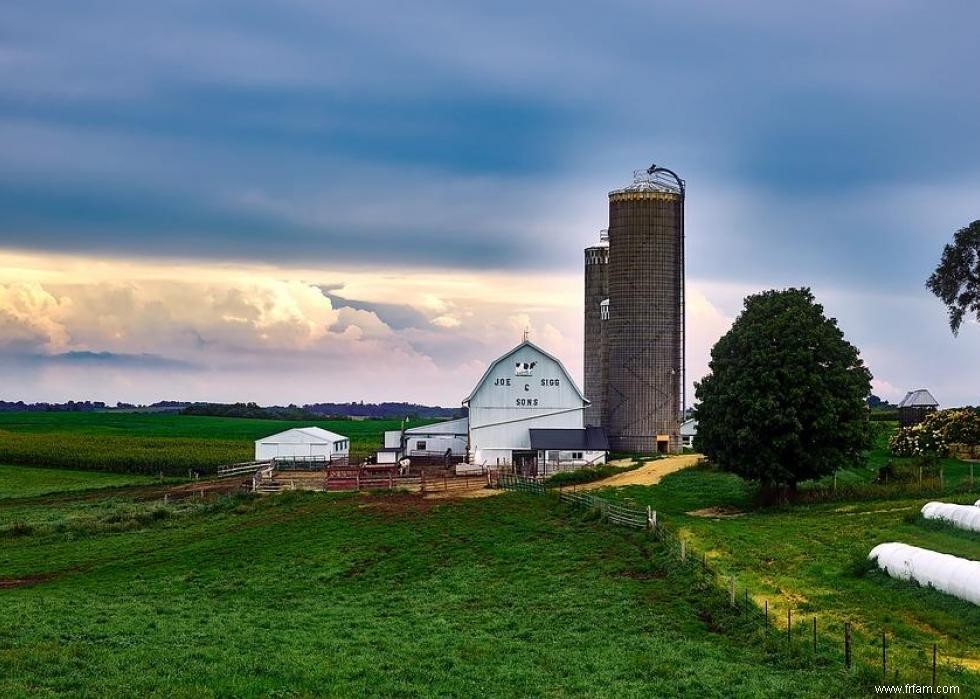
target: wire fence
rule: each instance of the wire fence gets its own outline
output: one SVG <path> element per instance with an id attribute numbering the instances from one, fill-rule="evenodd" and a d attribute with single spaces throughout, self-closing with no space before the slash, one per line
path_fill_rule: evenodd
<path id="1" fill-rule="evenodd" d="M 860 674 L 865 681 L 886 684 L 910 683 L 922 686 L 938 687 L 938 682 L 962 679 L 966 669 L 959 659 L 962 655 L 949 642 L 941 649 L 939 644 L 914 644 L 882 631 L 877 634 L 864 627 L 847 622 L 820 624 L 817 613 L 811 609 L 801 612 L 790 607 L 778 609 L 767 600 L 753 597 L 746 586 L 739 587 L 736 576 L 719 569 L 709 561 L 707 553 L 694 550 L 686 538 L 653 509 L 621 503 L 586 492 L 563 490 L 558 493 L 558 501 L 578 508 L 596 512 L 601 520 L 613 525 L 645 530 L 661 544 L 668 555 L 686 572 L 696 578 L 703 587 L 723 596 L 725 606 L 745 622 L 741 627 L 748 639 L 761 643 L 767 653 L 797 665 L 828 668 L 836 666 Z M 507 474 L 496 479 L 499 488 L 543 496 L 552 493 L 537 481 Z"/>

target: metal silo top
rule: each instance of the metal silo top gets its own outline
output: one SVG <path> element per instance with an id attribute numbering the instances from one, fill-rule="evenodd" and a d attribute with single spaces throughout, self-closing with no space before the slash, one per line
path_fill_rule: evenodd
<path id="1" fill-rule="evenodd" d="M 653 165 L 648 168 L 634 171 L 634 180 L 632 184 L 620 189 L 614 190 L 609 193 L 610 198 L 632 198 L 628 195 L 640 195 L 644 198 L 648 198 L 643 195 L 666 195 L 670 198 L 683 197 L 685 190 L 685 182 L 671 170 Z M 626 197 L 621 197 L 617 195 L 627 195 Z"/>

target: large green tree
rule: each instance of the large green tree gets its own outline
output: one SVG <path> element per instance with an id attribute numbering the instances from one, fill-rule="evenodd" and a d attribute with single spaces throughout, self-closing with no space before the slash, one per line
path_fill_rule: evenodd
<path id="1" fill-rule="evenodd" d="M 950 327 L 954 335 L 957 335 L 964 319 L 968 316 L 975 316 L 980 322 L 980 219 L 954 233 L 954 242 L 945 246 L 939 265 L 926 282 L 926 286 L 946 305 Z"/>
<path id="2" fill-rule="evenodd" d="M 698 425 L 695 447 L 724 469 L 760 483 L 769 491 L 787 488 L 794 491 L 800 481 L 824 476 L 858 460 L 871 441 L 866 400 L 870 392 L 871 375 L 860 357 L 859 351 L 845 339 L 834 318 L 828 319 L 808 288 L 780 290 L 773 290 L 746 297 L 742 314 L 712 349 L 708 375 L 696 384 L 695 415 Z"/>

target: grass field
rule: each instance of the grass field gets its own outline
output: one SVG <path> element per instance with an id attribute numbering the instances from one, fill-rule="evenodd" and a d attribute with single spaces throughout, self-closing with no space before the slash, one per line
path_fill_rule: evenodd
<path id="1" fill-rule="evenodd" d="M 313 424 L 350 437 L 352 458 L 364 457 L 382 445 L 383 431 L 400 428 L 399 420 L 368 420 L 364 421 L 324 420 L 311 422 L 132 413 L 0 413 L 0 463 L 137 473 L 184 475 L 191 468 L 211 470 L 221 465 L 251 460 L 254 455 L 254 440 L 289 428 Z"/>
<path id="2" fill-rule="evenodd" d="M 38 468 L 0 464 L 0 499 L 32 497 L 46 494 L 146 484 L 158 481 L 149 477 L 130 474 L 122 474 L 61 469 Z"/>
<path id="3" fill-rule="evenodd" d="M 860 651 L 869 662 L 880 662 L 880 632 L 887 632 L 890 652 L 901 673 L 927 673 L 931 644 L 938 641 L 943 657 L 980 673 L 980 647 L 975 633 L 980 624 L 980 608 L 935 591 L 893 580 L 866 565 L 867 553 L 879 542 L 898 541 L 980 561 L 980 538 L 973 534 L 922 520 L 917 514 L 929 497 L 889 496 L 886 489 L 872 499 L 763 509 L 755 505 L 754 488 L 737 477 L 705 466 L 668 475 L 656 488 L 634 486 L 604 493 L 613 497 L 653 507 L 672 525 L 680 529 L 694 550 L 707 554 L 708 560 L 726 577 L 734 576 L 740 593 L 745 588 L 761 606 L 767 599 L 776 619 L 785 619 L 787 607 L 807 620 L 816 615 L 821 628 L 840 629 L 846 620 L 854 624 L 862 641 Z M 943 501 L 973 503 L 980 493 L 968 491 L 968 464 L 946 460 L 948 492 Z M 849 475 L 853 482 L 868 483 L 887 458 L 880 441 L 866 468 L 853 470 Z M 974 689 L 980 695 L 980 675 L 973 675 Z"/>
<path id="4" fill-rule="evenodd" d="M 166 696 L 655 696 L 659 697 L 844 696 L 851 693 L 848 678 L 837 668 L 772 664 L 759 644 L 745 644 L 739 618 L 729 617 L 718 596 L 700 589 L 646 535 L 610 528 L 542 499 L 518 494 L 437 504 L 406 495 L 364 497 L 295 493 L 259 500 L 244 497 L 137 505 L 122 498 L 0 504 L 0 696 L 60 694 Z"/>

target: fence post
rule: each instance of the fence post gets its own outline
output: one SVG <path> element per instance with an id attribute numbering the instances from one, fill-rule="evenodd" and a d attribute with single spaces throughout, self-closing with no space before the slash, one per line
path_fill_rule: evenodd
<path id="1" fill-rule="evenodd" d="M 887 651 L 886 638 L 886 634 L 883 630 L 882 635 L 882 666 L 883 678 L 887 679 Z"/>
<path id="2" fill-rule="evenodd" d="M 940 489 L 944 491 L 944 470 L 941 466 L 940 471 Z"/>
<path id="3" fill-rule="evenodd" d="M 769 620 L 769 615 L 768 600 L 765 600 L 764 606 L 765 618 L 765 630 L 768 634 Z"/>
<path id="4" fill-rule="evenodd" d="M 813 652 L 815 656 L 817 652 L 817 619 L 815 615 L 813 618 Z"/>
<path id="5" fill-rule="evenodd" d="M 729 581 L 730 605 L 731 607 L 735 607 L 736 603 L 735 598 L 735 581 L 733 576 L 730 576 Z"/>
<path id="6" fill-rule="evenodd" d="M 845 654 L 845 668 L 850 671 L 851 665 L 851 626 L 850 622 L 845 622 L 844 634 Z"/>
<path id="7" fill-rule="evenodd" d="M 791 608 L 787 610 L 787 640 L 790 652 L 792 652 L 792 612 Z"/>
<path id="8" fill-rule="evenodd" d="M 680 543 L 681 560 L 686 562 L 686 539 L 681 538 Z"/>
<path id="9" fill-rule="evenodd" d="M 934 643 L 932 650 L 932 684 L 934 688 L 937 683 L 937 644 Z"/>
<path id="10" fill-rule="evenodd" d="M 164 504 L 167 504 L 168 502 L 168 493 L 164 493 L 163 500 Z"/>

